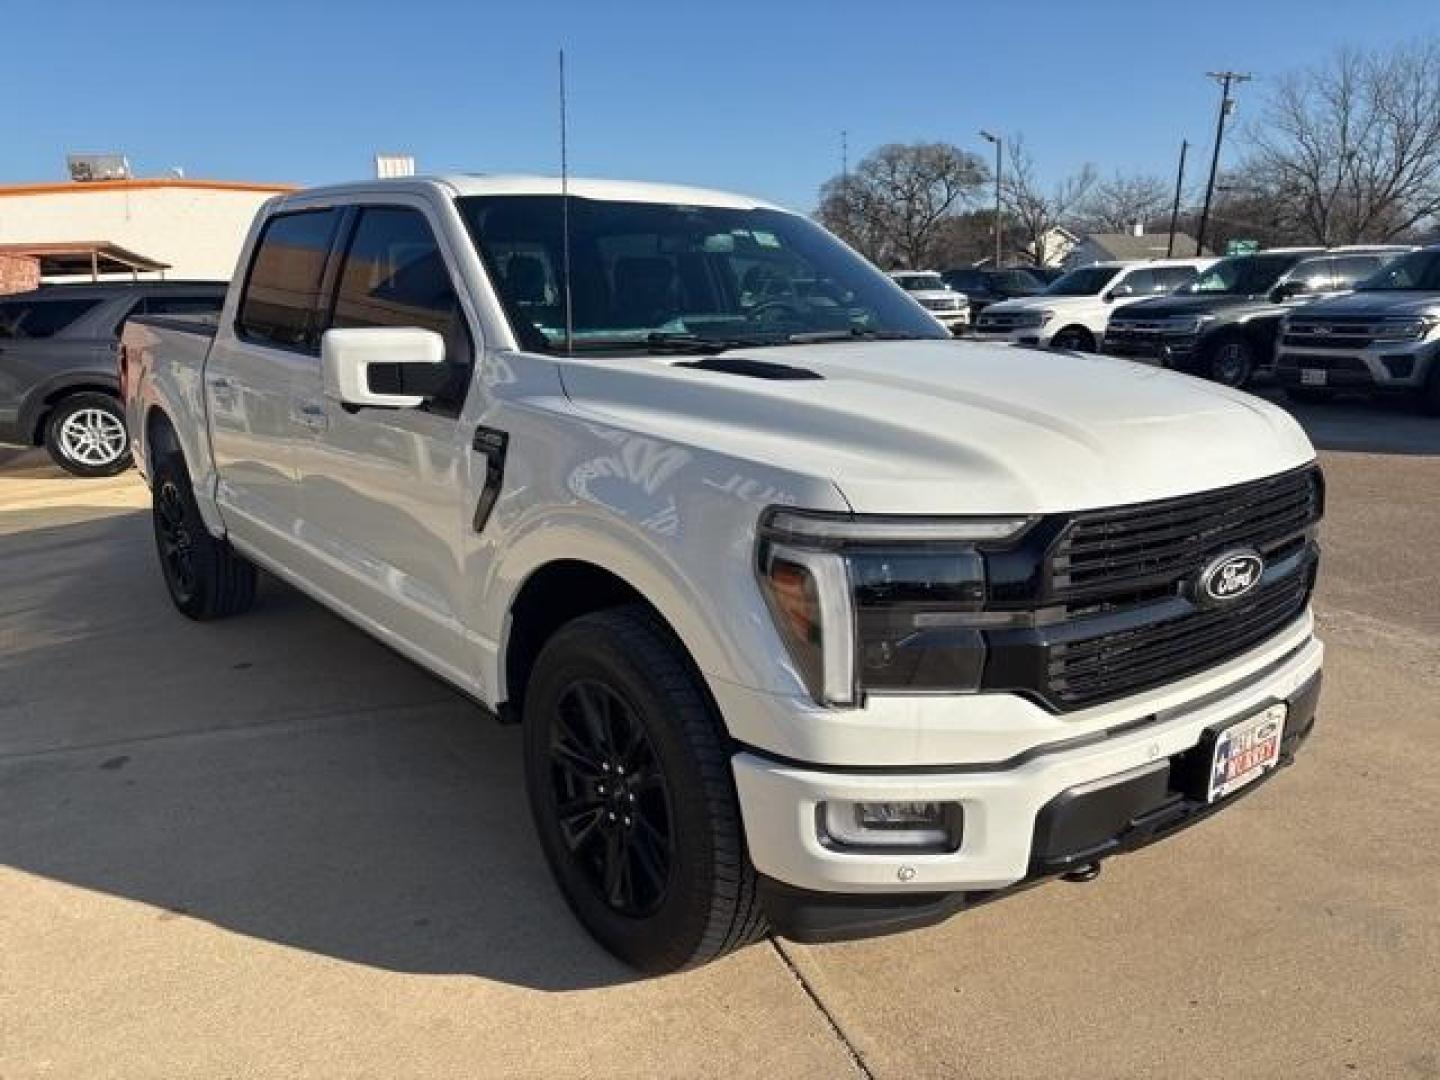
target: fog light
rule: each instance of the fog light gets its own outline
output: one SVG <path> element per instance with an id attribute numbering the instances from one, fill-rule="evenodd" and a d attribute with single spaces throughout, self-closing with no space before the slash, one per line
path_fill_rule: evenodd
<path id="1" fill-rule="evenodd" d="M 1415 362 L 1415 356 L 1407 354 L 1390 354 L 1381 357 L 1382 361 L 1391 378 L 1398 379 L 1407 379 L 1413 374 Z"/>
<path id="2" fill-rule="evenodd" d="M 959 803 L 917 802 L 867 802 L 833 801 L 820 805 L 819 824 L 822 839 L 837 847 L 874 848 L 904 848 L 912 850 L 953 851 L 958 849 L 962 835 L 963 811 Z"/>

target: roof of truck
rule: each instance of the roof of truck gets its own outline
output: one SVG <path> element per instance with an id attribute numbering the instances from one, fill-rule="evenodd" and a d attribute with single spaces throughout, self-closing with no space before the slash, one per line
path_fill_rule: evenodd
<path id="1" fill-rule="evenodd" d="M 559 195 L 563 191 L 560 177 L 519 174 L 446 174 L 433 176 L 373 180 L 300 190 L 292 194 L 292 198 L 347 194 L 359 192 L 392 191 L 438 185 L 449 188 L 454 195 Z M 568 190 L 571 196 L 598 200 L 647 202 L 746 209 L 785 209 L 760 199 L 723 191 L 673 184 L 575 177 L 569 177 Z"/>

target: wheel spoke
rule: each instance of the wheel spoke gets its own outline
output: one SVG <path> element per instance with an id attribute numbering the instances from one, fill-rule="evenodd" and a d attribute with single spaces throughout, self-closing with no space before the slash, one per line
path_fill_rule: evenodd
<path id="1" fill-rule="evenodd" d="M 573 741 L 561 734 L 551 740 L 550 756 L 553 763 L 570 775 L 584 781 L 592 782 L 601 776 L 602 772 L 593 755 L 582 748 L 575 745 Z"/>
<path id="2" fill-rule="evenodd" d="M 617 829 L 606 834 L 604 857 L 604 873 L 602 885 L 605 897 L 612 906 L 623 909 L 625 905 L 627 892 L 626 853 L 623 839 Z"/>
<path id="3" fill-rule="evenodd" d="M 567 804 L 572 808 L 568 812 L 563 806 L 559 813 L 562 836 L 569 850 L 576 853 L 598 834 L 604 811 L 597 805 L 575 807 L 575 804 Z"/>

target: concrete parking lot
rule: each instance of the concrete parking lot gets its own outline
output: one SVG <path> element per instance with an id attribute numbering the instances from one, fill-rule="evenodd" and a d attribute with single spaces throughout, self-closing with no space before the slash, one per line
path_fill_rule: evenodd
<path id="1" fill-rule="evenodd" d="M 910 935 L 819 948 L 767 942 L 697 972 L 642 981 L 608 958 L 574 923 L 546 875 L 523 804 L 518 730 L 489 724 L 453 692 L 290 589 L 267 580 L 259 609 L 241 620 L 196 626 L 172 612 L 152 560 L 146 493 L 133 473 L 109 482 L 69 479 L 38 454 L 0 451 L 0 1077 L 345 1076 L 1440 1077 L 1440 567 L 1440 423 L 1397 410 L 1338 405 L 1306 412 L 1330 478 L 1325 570 L 1317 606 L 1329 653 L 1320 725 L 1295 766 L 1228 813 L 1149 850 L 1113 862 L 1087 887 L 1055 883 Z"/>

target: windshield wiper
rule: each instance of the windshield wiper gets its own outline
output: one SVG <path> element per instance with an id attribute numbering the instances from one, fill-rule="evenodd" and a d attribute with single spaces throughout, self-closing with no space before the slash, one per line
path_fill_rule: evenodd
<path id="1" fill-rule="evenodd" d="M 791 344 L 809 344 L 842 341 L 865 340 L 942 340 L 908 332 L 894 331 L 868 330 L 856 326 L 845 330 L 821 331 L 789 334 L 784 341 Z"/>

